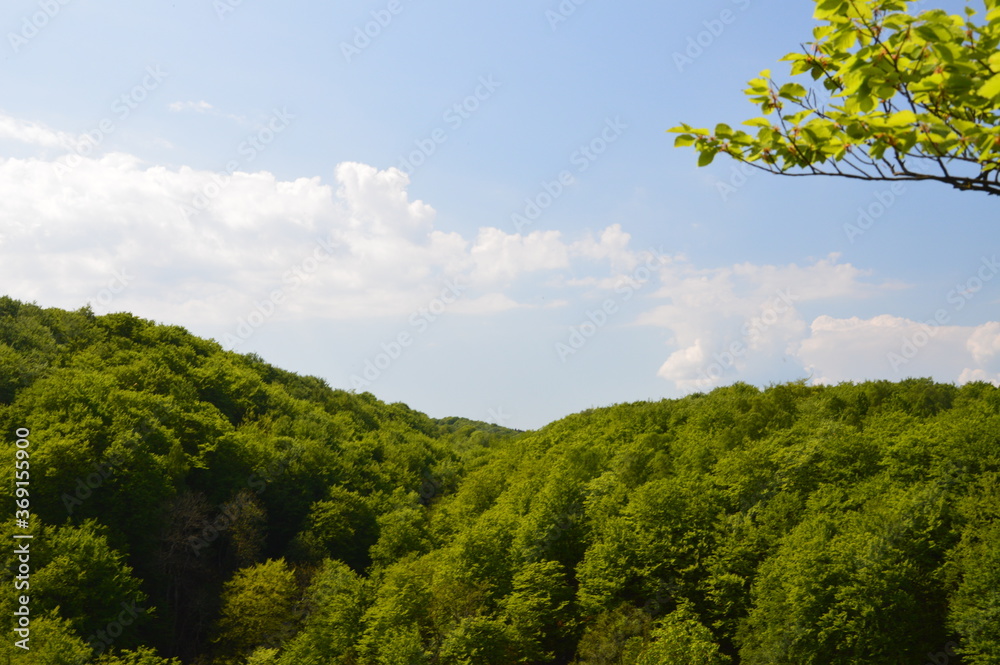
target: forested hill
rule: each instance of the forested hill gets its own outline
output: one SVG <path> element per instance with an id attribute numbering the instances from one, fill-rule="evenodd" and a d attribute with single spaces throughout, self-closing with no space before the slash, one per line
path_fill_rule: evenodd
<path id="1" fill-rule="evenodd" d="M 940 385 L 925 379 L 818 387 L 790 384 L 759 390 L 743 383 L 690 397 L 586 411 L 526 434 L 459 418 L 433 420 L 402 405 L 329 388 L 322 380 L 281 371 L 253 355 L 234 354 L 182 330 L 132 317 L 45 309 L 0 297 L 0 422 L 3 426 L 5 537 L 30 534 L 30 590 L 15 591 L 20 563 L 13 546 L 6 547 L 2 615 L 14 618 L 29 594 L 30 652 L 16 647 L 17 633 L 4 631 L 0 654 L 15 663 L 134 665 L 526 664 L 631 665 L 744 663 L 837 664 L 1000 663 L 1000 391 L 988 384 Z M 28 527 L 15 522 L 15 464 L 27 462 Z"/>

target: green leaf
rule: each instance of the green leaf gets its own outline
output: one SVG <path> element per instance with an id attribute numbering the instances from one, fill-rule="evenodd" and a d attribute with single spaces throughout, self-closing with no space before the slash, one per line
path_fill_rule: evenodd
<path id="1" fill-rule="evenodd" d="M 911 110 L 904 110 L 895 113 L 888 117 L 885 124 L 890 127 L 899 127 L 911 125 L 917 122 L 917 117 Z"/>
<path id="2" fill-rule="evenodd" d="M 847 127 L 846 132 L 849 137 L 856 140 L 864 139 L 868 133 L 862 125 L 858 122 L 852 122 Z"/>
<path id="3" fill-rule="evenodd" d="M 980 158 L 983 170 L 1000 160 L 1000 149 L 981 137 L 1000 135 L 1000 47 L 1000 0 L 983 0 L 990 24 L 979 24 L 958 12 L 936 9 L 910 14 L 912 3 L 905 0 L 814 0 L 815 16 L 824 23 L 813 30 L 814 41 L 781 58 L 795 76 L 809 74 L 824 87 L 782 81 L 765 69 L 744 91 L 749 102 L 762 109 L 741 123 L 757 136 L 730 130 L 729 125 L 717 125 L 713 135 L 689 130 L 682 133 L 703 137 L 695 140 L 701 166 L 709 164 L 718 152 L 726 152 L 738 160 L 763 160 L 779 171 L 819 165 L 854 155 L 879 159 L 890 151 L 917 157 Z M 879 174 L 865 170 L 866 175 L 878 180 Z M 822 168 L 812 172 L 837 175 Z M 680 140 L 677 145 L 690 146 L 690 140 Z M 777 121 L 784 129 L 774 129 Z"/>
<path id="4" fill-rule="evenodd" d="M 806 89 L 801 85 L 796 83 L 788 83 L 780 87 L 779 96 L 786 99 L 795 100 L 800 99 L 806 95 L 807 93 Z"/>
<path id="5" fill-rule="evenodd" d="M 1000 73 L 993 76 L 977 90 L 977 94 L 988 99 L 992 100 L 998 96 L 1000 96 Z"/>
<path id="6" fill-rule="evenodd" d="M 845 0 L 825 0 L 818 4 L 814 12 L 814 18 L 821 20 L 827 19 L 833 16 L 844 13 L 844 10 L 848 4 Z"/>
<path id="7" fill-rule="evenodd" d="M 813 65 L 803 60 L 799 60 L 794 62 L 791 68 L 791 73 L 793 76 L 808 72 L 814 69 Z"/>
<path id="8" fill-rule="evenodd" d="M 915 28 L 916 34 L 924 40 L 930 43 L 936 42 L 937 38 L 936 32 L 929 25 L 920 25 Z"/>

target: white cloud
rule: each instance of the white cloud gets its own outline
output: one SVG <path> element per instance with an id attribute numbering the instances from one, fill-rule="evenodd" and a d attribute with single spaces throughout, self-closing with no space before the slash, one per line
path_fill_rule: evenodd
<path id="1" fill-rule="evenodd" d="M 336 196 L 347 204 L 350 217 L 350 228 L 357 233 L 377 237 L 397 236 L 414 237 L 424 234 L 431 229 L 435 213 L 432 207 L 420 201 L 409 201 L 406 189 L 409 183 L 409 177 L 394 167 L 382 172 L 372 166 L 355 163 L 343 163 L 336 168 L 336 178 L 341 185 Z"/>
<path id="2" fill-rule="evenodd" d="M 199 113 L 206 113 L 214 110 L 214 106 L 206 101 L 202 100 L 197 102 L 191 101 L 178 101 L 171 103 L 168 107 L 170 111 L 175 112 L 191 111 Z"/>
<path id="3" fill-rule="evenodd" d="M 77 143 L 80 139 L 71 134 L 50 129 L 39 123 L 23 121 L 0 113 L 0 140 L 12 140 L 32 145 L 49 148 L 56 147 L 64 147 Z"/>
<path id="4" fill-rule="evenodd" d="M 526 236 L 519 234 L 508 234 L 497 228 L 482 228 L 471 251 L 471 256 L 476 264 L 472 276 L 475 281 L 488 283 L 507 282 L 524 273 L 563 268 L 568 267 L 570 262 L 570 249 L 562 240 L 559 231 L 534 231 Z"/>
<path id="5" fill-rule="evenodd" d="M 607 259 L 611 261 L 612 269 L 621 272 L 627 272 L 635 268 L 638 258 L 635 252 L 631 251 L 628 247 L 631 238 L 630 234 L 623 231 L 620 224 L 614 224 L 603 230 L 599 239 L 595 239 L 592 235 L 588 235 L 583 239 L 574 243 L 572 249 L 578 255 L 595 260 L 602 260 Z"/>
<path id="6" fill-rule="evenodd" d="M 522 308 L 526 305 L 521 304 L 504 294 L 500 293 L 491 293 L 477 298 L 466 298 L 458 301 L 453 307 L 451 311 L 467 314 L 486 314 L 514 309 Z"/>
<path id="7" fill-rule="evenodd" d="M 672 381 L 679 387 L 683 389 L 695 389 L 706 386 L 711 385 L 712 379 L 706 374 L 709 362 L 702 345 L 702 338 L 695 338 L 693 343 L 678 350 L 671 354 L 661 367 L 658 373 L 661 377 Z"/>
<path id="8" fill-rule="evenodd" d="M 798 354 L 805 367 L 813 372 L 816 382 L 833 383 L 849 380 L 875 379 L 898 380 L 908 377 L 930 377 L 943 381 L 996 380 L 1000 366 L 995 359 L 1000 346 L 1000 323 L 988 322 L 979 326 L 933 325 L 891 315 L 881 315 L 870 319 L 852 318 L 840 319 L 827 316 L 817 317 L 810 327 L 810 334 L 802 341 Z"/>
<path id="9" fill-rule="evenodd" d="M 285 296 L 277 315 L 288 320 L 405 317 L 439 296 L 446 284 L 462 283 L 464 292 L 448 311 L 465 315 L 485 315 L 520 308 L 586 307 L 588 298 L 621 298 L 620 286 L 628 284 L 638 316 L 623 316 L 620 322 L 654 326 L 667 330 L 658 375 L 683 391 L 704 389 L 738 379 L 762 383 L 812 374 L 817 382 L 926 376 L 949 381 L 1000 380 L 1000 323 L 936 327 L 932 336 L 921 323 L 889 315 L 860 319 L 816 315 L 817 308 L 893 293 L 900 285 L 873 279 L 871 273 L 831 255 L 804 265 L 739 264 L 705 269 L 681 254 L 631 249 L 632 238 L 618 224 L 570 239 L 556 231 L 537 230 L 524 234 L 485 227 L 470 235 L 435 227 L 435 208 L 408 195 L 409 177 L 402 171 L 349 162 L 337 165 L 331 182 L 315 177 L 284 181 L 267 172 L 236 172 L 226 179 L 207 171 L 145 164 L 134 155 L 95 152 L 67 167 L 67 156 L 0 159 L 0 280 L 7 295 L 73 309 L 91 300 L 98 311 L 131 310 L 143 316 L 186 325 L 229 326 L 280 290 Z M 0 136 L 33 145 L 41 152 L 79 140 L 71 135 L 0 115 Z M 189 218 L 181 210 L 214 186 L 204 210 Z M 904 360 L 893 364 L 890 353 Z"/>
<path id="10" fill-rule="evenodd" d="M 967 347 L 976 362 L 983 364 L 993 361 L 1000 353 L 1000 322 L 991 322 L 976 328 L 974 333 L 970 336 L 967 343 Z"/>
<path id="11" fill-rule="evenodd" d="M 429 204 L 408 198 L 409 176 L 394 168 L 384 170 L 358 163 L 340 163 L 330 184 L 317 177 L 284 181 L 267 172 L 235 172 L 229 177 L 185 167 L 173 169 L 147 164 L 130 154 L 96 154 L 86 157 L 61 158 L 0 159 L 0 217 L 5 221 L 0 243 L 0 279 L 9 295 L 73 309 L 96 299 L 95 309 L 129 309 L 145 316 L 190 325 L 234 322 L 279 288 L 287 295 L 280 316 L 299 319 L 314 317 L 349 319 L 380 316 L 405 316 L 438 294 L 446 280 L 459 278 L 470 285 L 455 312 L 488 313 L 526 306 L 507 290 L 526 275 L 565 270 L 584 253 L 557 232 L 534 231 L 526 236 L 483 227 L 474 238 L 435 228 L 435 211 Z M 627 260 L 627 240 L 616 226 L 587 244 L 589 270 L 607 272 L 611 264 Z M 7 119 L 0 125 L 45 147 L 60 134 Z M 108 288 L 117 270 L 128 276 L 129 285 L 111 301 Z M 200 212 L 193 208 L 196 195 L 211 192 Z"/>
<path id="12" fill-rule="evenodd" d="M 248 122 L 247 118 L 236 114 L 226 113 L 217 109 L 213 104 L 203 100 L 198 101 L 176 101 L 169 104 L 168 109 L 172 112 L 176 113 L 189 112 L 208 115 L 225 118 L 236 122 L 242 125 L 253 124 Z"/>
<path id="13" fill-rule="evenodd" d="M 959 377 L 958 383 L 963 384 L 973 382 L 986 382 L 994 385 L 1000 387 L 1000 372 L 990 372 L 980 369 L 964 369 Z"/>
<path id="14" fill-rule="evenodd" d="M 640 315 L 637 323 L 667 328 L 673 333 L 669 341 L 675 348 L 659 368 L 658 375 L 685 391 L 704 389 L 738 379 L 754 381 L 774 376 L 777 362 L 778 369 L 792 375 L 802 369 L 794 355 L 808 329 L 799 308 L 803 304 L 832 299 L 851 299 L 869 296 L 893 287 L 864 281 L 870 274 L 850 264 L 837 262 L 837 254 L 804 266 L 793 264 L 781 266 L 744 263 L 715 269 L 700 269 L 680 255 L 662 265 L 659 271 L 660 287 L 652 296 L 665 302 Z"/>
<path id="15" fill-rule="evenodd" d="M 1000 322 L 988 322 L 978 326 L 936 326 L 891 315 L 881 315 L 867 319 L 818 316 L 807 327 L 796 309 L 780 314 L 773 309 L 778 300 L 763 308 L 764 315 L 727 317 L 720 311 L 701 314 L 679 307 L 653 310 L 660 317 L 687 315 L 688 319 L 673 326 L 676 349 L 660 367 L 659 375 L 684 391 L 701 390 L 739 379 L 759 383 L 774 382 L 780 368 L 791 379 L 797 371 L 800 377 L 810 376 L 815 383 L 831 384 L 840 382 L 882 379 L 896 381 L 908 377 L 928 377 L 947 382 L 987 381 L 996 384 L 1000 381 Z M 738 330 L 734 324 L 740 321 L 743 328 Z M 734 310 L 737 300 L 728 302 Z M 766 316 L 768 306 L 773 313 Z"/>

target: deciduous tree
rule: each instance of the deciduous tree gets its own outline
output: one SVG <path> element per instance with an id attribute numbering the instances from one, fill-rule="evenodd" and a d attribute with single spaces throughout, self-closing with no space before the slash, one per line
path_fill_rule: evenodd
<path id="1" fill-rule="evenodd" d="M 693 146 L 699 154 L 698 164 L 705 167 L 720 152 L 767 172 L 795 176 L 821 175 L 867 180 L 938 181 L 964 191 L 1000 194 L 1000 0 L 985 0 L 985 21 L 975 20 L 976 11 L 967 6 L 964 18 L 935 8 L 915 15 L 908 12 L 909 2 L 902 0 L 816 0 L 815 17 L 823 23 L 814 30 L 814 41 L 782 59 L 791 62 L 791 75 L 807 74 L 819 84 L 809 88 L 795 82 L 778 84 L 767 69 L 750 82 L 745 94 L 764 114 L 742 123 L 757 129 L 755 134 L 719 123 L 712 131 L 683 124 L 668 131 L 679 133 L 675 146 Z"/>

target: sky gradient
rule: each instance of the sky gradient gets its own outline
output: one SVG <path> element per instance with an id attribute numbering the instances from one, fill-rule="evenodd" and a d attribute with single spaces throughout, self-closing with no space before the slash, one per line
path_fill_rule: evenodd
<path id="1" fill-rule="evenodd" d="M 867 183 L 746 173 L 725 158 L 699 170 L 693 151 L 673 149 L 669 126 L 740 122 L 756 114 L 741 91 L 763 68 L 787 79 L 778 59 L 811 37 L 813 3 L 716 0 L 701 3 L 556 0 L 489 4 L 400 0 L 346 3 L 183 0 L 148 7 L 107 2 L 9 0 L 0 11 L 0 292 L 45 306 L 125 312 L 186 328 L 242 353 L 257 353 L 274 364 L 440 417 L 458 415 L 528 430 L 584 408 L 688 394 L 743 380 L 760 386 L 797 379 L 821 382 L 930 376 L 941 381 L 1000 380 L 998 202 L 983 194 L 957 192 L 937 183 Z M 960 10 L 963 3 L 923 1 L 912 7 Z"/>

